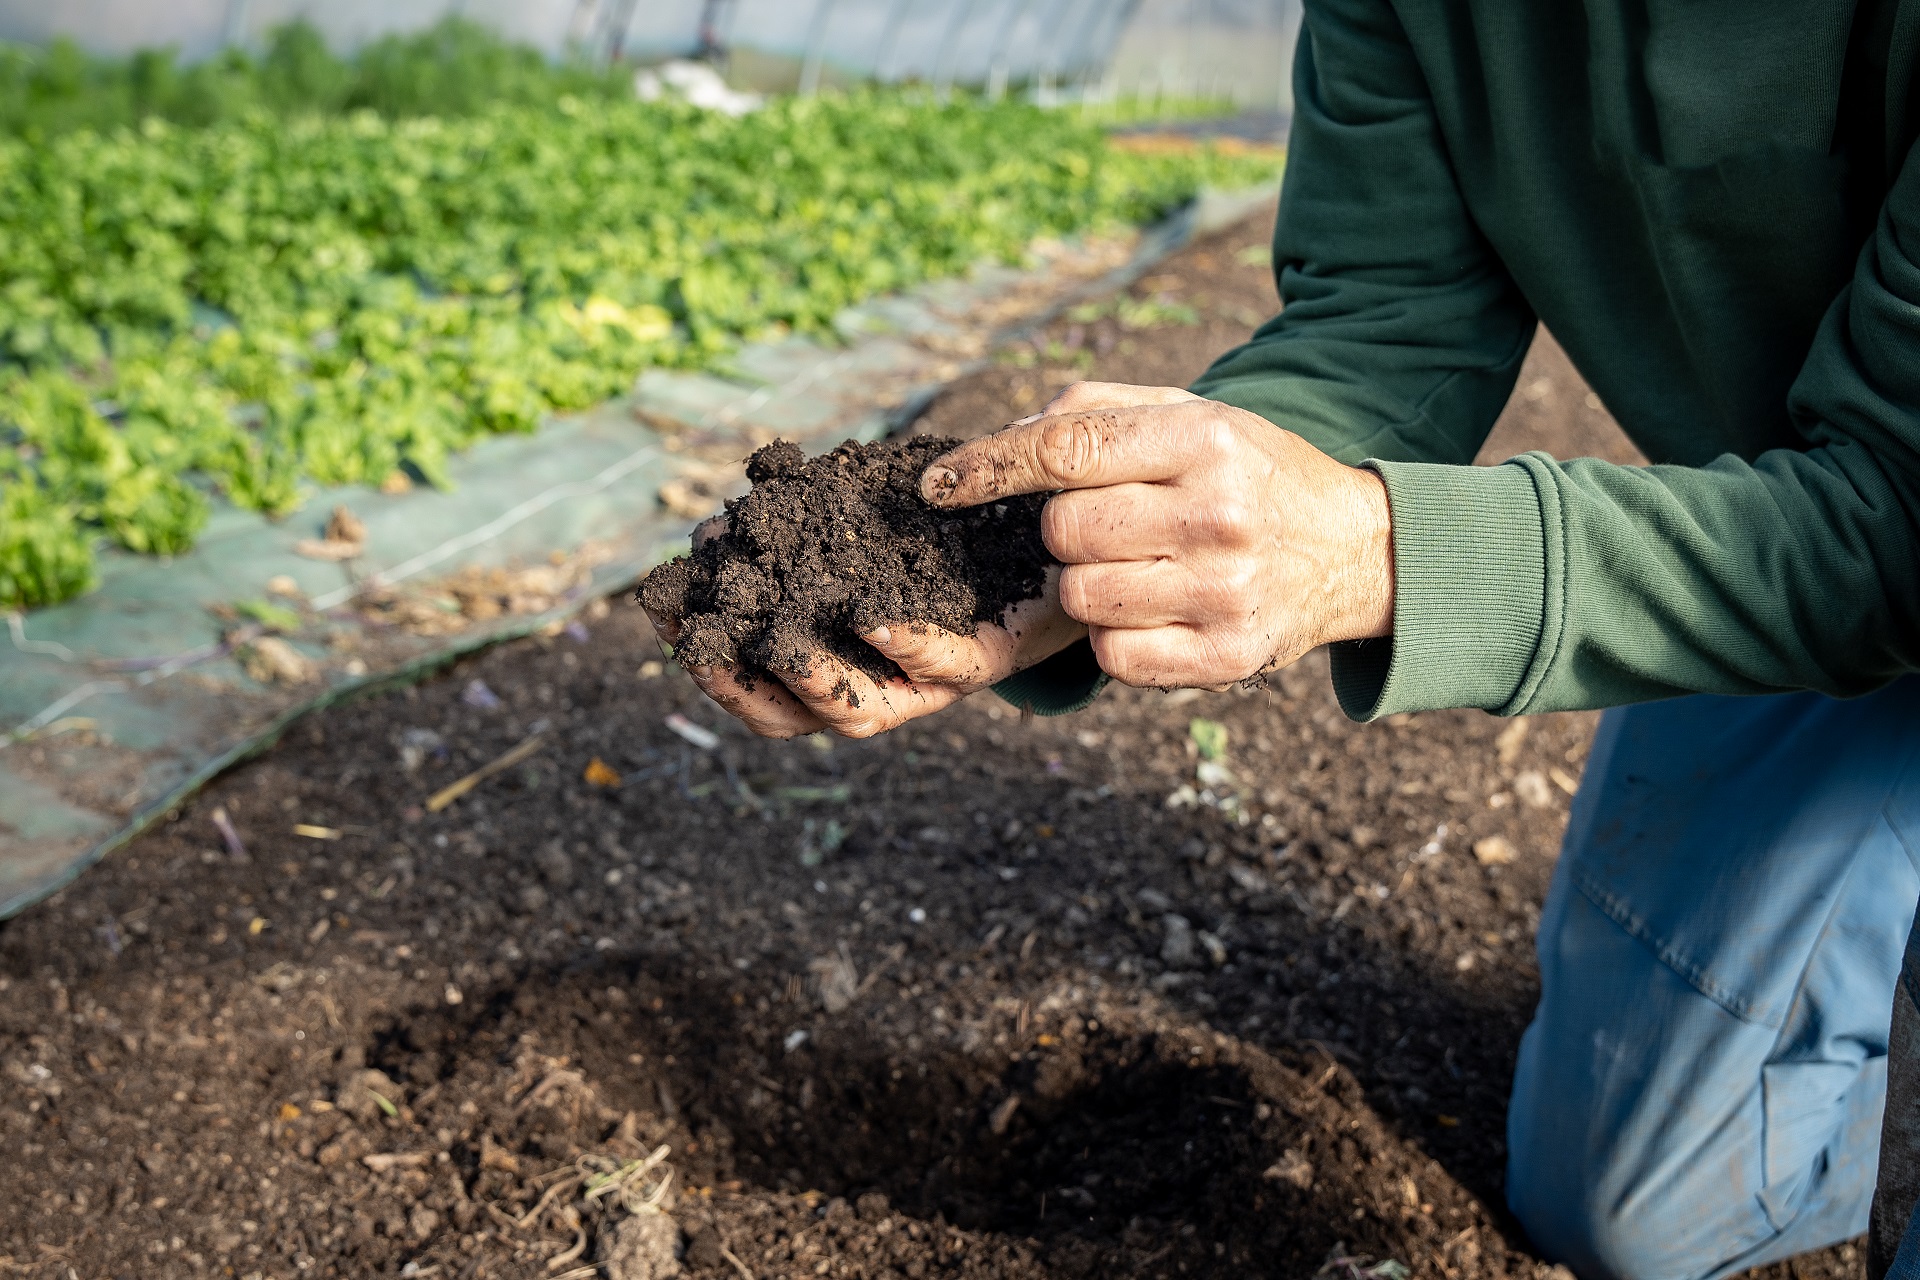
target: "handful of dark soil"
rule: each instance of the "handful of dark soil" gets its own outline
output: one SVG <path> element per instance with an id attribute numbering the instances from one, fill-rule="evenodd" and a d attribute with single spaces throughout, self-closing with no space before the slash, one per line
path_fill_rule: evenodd
<path id="1" fill-rule="evenodd" d="M 1040 595 L 1051 563 L 1039 532 L 1044 496 L 1034 495 L 962 510 L 934 509 L 919 496 L 919 478 L 926 465 L 960 441 L 922 437 L 864 445 L 848 442 L 810 461 L 793 442 L 778 441 L 756 451 L 746 463 L 752 492 L 727 504 L 729 530 L 648 574 L 637 597 L 652 613 L 684 621 L 676 658 L 684 665 L 730 663 L 747 679 L 767 673 L 810 675 L 814 653 L 826 650 L 881 682 L 901 674 L 896 666 L 860 638 L 877 625 L 921 621 L 970 636 L 982 622 L 999 622 L 1008 606 Z"/>

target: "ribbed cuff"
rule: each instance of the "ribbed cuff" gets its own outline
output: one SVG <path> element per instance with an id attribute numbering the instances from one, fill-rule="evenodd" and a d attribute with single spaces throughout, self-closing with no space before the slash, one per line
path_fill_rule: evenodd
<path id="1" fill-rule="evenodd" d="M 1546 532 L 1535 482 L 1522 464 L 1481 467 L 1373 461 L 1366 464 L 1384 478 L 1392 511 L 1395 573 L 1394 632 L 1392 638 L 1336 644 L 1330 650 L 1334 689 L 1346 714 L 1361 722 L 1400 712 L 1462 707 L 1509 711 L 1539 647 L 1546 605 Z"/>
<path id="2" fill-rule="evenodd" d="M 1081 710 L 1092 703 L 1108 682 L 1108 677 L 1099 668 L 1089 642 L 1084 639 L 991 687 L 1004 700 L 1020 710 L 1042 716 L 1058 716 Z"/>

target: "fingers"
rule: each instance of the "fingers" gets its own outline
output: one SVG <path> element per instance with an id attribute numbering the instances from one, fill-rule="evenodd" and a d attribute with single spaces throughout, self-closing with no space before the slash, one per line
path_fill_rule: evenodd
<path id="1" fill-rule="evenodd" d="M 1194 402 L 1099 409 L 1043 417 L 964 444 L 938 459 L 923 472 L 920 490 L 925 501 L 940 507 L 966 507 L 1014 495 L 1167 480 L 1179 475 L 1193 450 L 1193 426 L 1207 402 Z"/>
<path id="2" fill-rule="evenodd" d="M 1090 638 L 1099 667 L 1116 681 L 1137 687 L 1162 688 L 1220 688 L 1261 673 L 1274 663 L 1277 656 L 1264 651 L 1258 636 L 1236 630 L 1175 625 L 1148 629 L 1091 628 Z"/>
<path id="3" fill-rule="evenodd" d="M 778 682 L 764 677 L 755 680 L 751 689 L 742 683 L 734 671 L 722 666 L 688 668 L 688 673 L 698 687 L 730 714 L 760 736 L 782 739 L 820 731 L 827 726 L 806 705 Z"/>
<path id="4" fill-rule="evenodd" d="M 1079 412 L 1103 408 L 1181 403 L 1202 398 L 1180 388 L 1086 381 L 1071 384 L 1050 402 L 1041 416 Z"/>
<path id="5" fill-rule="evenodd" d="M 1194 520 L 1195 502 L 1172 486 L 1140 483 L 1116 485 L 1095 490 L 1070 490 L 1056 495 L 1043 507 L 1041 525 L 1043 541 L 1055 558 L 1068 565 L 1107 561 L 1147 560 L 1179 553 L 1182 532 Z"/>
<path id="6" fill-rule="evenodd" d="M 813 672 L 808 677 L 783 676 L 787 688 L 825 728 L 843 736 L 863 739 L 896 728 L 910 720 L 943 709 L 966 695 L 968 689 L 950 685 L 922 686 L 898 679 L 882 684 L 830 654 L 816 653 Z"/>
<path id="7" fill-rule="evenodd" d="M 708 518 L 695 527 L 691 536 L 691 545 L 696 550 L 715 537 L 727 532 L 729 525 L 728 517 L 723 514 Z"/>
<path id="8" fill-rule="evenodd" d="M 1158 560 L 1069 565 L 1061 579 L 1061 605 L 1070 616 L 1091 627 L 1130 629 L 1152 628 L 1196 621 L 1190 575 L 1175 562 Z"/>
<path id="9" fill-rule="evenodd" d="M 982 626 L 974 637 L 961 636 L 928 623 L 911 622 L 879 627 L 865 636 L 866 641 L 899 666 L 910 683 L 953 685 L 977 688 L 1012 674 L 1013 635 L 998 627 Z"/>

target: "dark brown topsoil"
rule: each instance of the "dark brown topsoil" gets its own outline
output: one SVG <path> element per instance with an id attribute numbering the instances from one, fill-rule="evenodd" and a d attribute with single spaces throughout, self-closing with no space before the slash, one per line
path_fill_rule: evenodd
<path id="1" fill-rule="evenodd" d="M 1421 1280 L 1547 1280 L 1553 1273 L 1502 1208 L 1504 1107 L 1516 1045 L 1538 995 L 1532 936 L 1594 717 L 1556 714 L 1513 726 L 1472 711 L 1346 722 L 1313 655 L 1257 691 L 1165 694 L 1115 688 L 1078 716 L 1026 722 L 986 695 L 871 742 L 754 740 L 660 662 L 640 610 L 616 601 L 583 638 L 528 639 L 464 661 L 442 677 L 315 715 L 78 883 L 0 930 L 0 1273 L 58 1280 L 116 1277 L 576 1277 L 648 1223 L 578 1181 L 670 1146 L 669 1245 L 692 1280 L 943 1277 L 1367 1277 L 1366 1264 L 1391 1257 Z M 1068 317 L 940 401 L 929 414 L 941 436 L 992 429 L 1080 376 L 1178 384 L 1243 335 L 1273 296 L 1256 258 L 1267 228 L 1250 223 L 1190 248 L 1132 294 L 1194 307 L 1198 320 L 1143 329 Z M 1554 346 L 1541 341 L 1488 452 L 1631 453 Z M 546 726 L 545 749 L 436 814 L 421 800 Z M 1846 1244 L 1769 1268 L 1771 1280 L 1858 1280 L 1861 1251 Z M 1197 777 L 1192 717 L 1227 726 L 1231 777 Z M 675 714 L 720 735 L 711 752 L 676 735 Z M 74 733 L 11 748 L 50 755 L 85 749 Z M 1472 845 L 1499 835 L 1514 860 L 1482 865 Z M 241 861 L 222 849 L 216 807 L 246 842 Z M 294 823 L 335 829 L 338 840 L 304 839 Z M 501 700 L 462 697 L 478 680 Z"/>
<path id="2" fill-rule="evenodd" d="M 688 665 L 730 664 L 748 679 L 763 673 L 809 675 L 817 652 L 828 651 L 881 682 L 900 674 L 897 667 L 860 637 L 884 623 L 923 622 L 971 636 L 980 623 L 998 622 L 1010 605 L 1040 595 L 1051 560 L 1040 538 L 1039 514 L 1045 498 L 1032 495 L 963 510 L 944 511 L 926 504 L 918 489 L 922 470 L 959 440 L 921 436 L 862 445 L 849 441 L 810 461 L 792 442 L 778 441 L 756 451 L 746 463 L 751 492 L 727 504 L 727 530 L 652 572 L 639 588 L 638 599 L 654 614 L 684 621 L 676 659 Z"/>

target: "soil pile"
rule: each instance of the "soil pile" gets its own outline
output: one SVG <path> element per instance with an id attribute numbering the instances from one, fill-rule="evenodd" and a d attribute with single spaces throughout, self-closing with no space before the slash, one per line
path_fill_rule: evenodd
<path id="1" fill-rule="evenodd" d="M 969 635 L 983 622 L 998 622 L 1009 605 L 1040 595 L 1051 559 L 1041 539 L 1039 518 L 1044 496 L 1028 496 L 960 511 L 936 510 L 918 496 L 923 468 L 959 441 L 923 437 L 864 445 L 848 442 L 811 461 L 791 442 L 778 441 L 755 452 L 746 464 L 752 492 L 728 505 L 728 530 L 651 573 L 639 590 L 639 601 L 656 615 L 682 618 L 685 627 L 676 656 L 685 665 L 732 663 L 746 676 L 769 673 L 810 674 L 815 653 L 828 651 L 879 681 L 899 675 L 898 668 L 859 637 L 882 623 L 924 622 Z"/>

